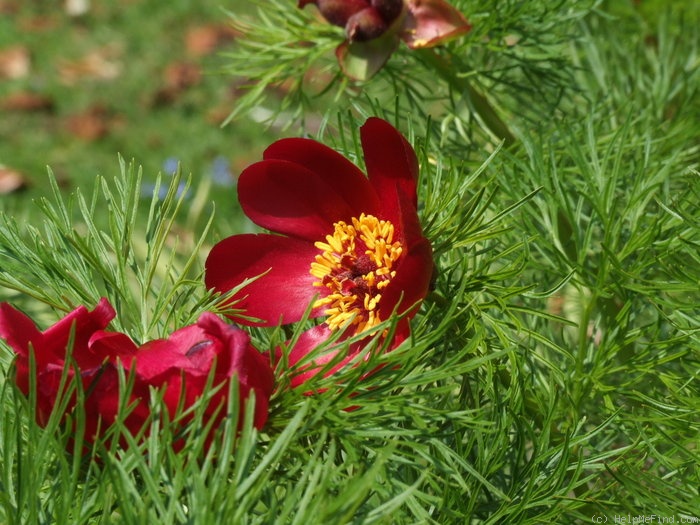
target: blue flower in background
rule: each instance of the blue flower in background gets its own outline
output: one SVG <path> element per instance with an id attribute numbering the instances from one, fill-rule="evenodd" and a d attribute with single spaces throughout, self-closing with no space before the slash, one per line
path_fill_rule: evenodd
<path id="1" fill-rule="evenodd" d="M 156 189 L 156 185 L 152 183 L 147 183 L 142 184 L 141 193 L 142 198 L 151 198 L 154 194 Z M 157 196 L 159 200 L 164 199 L 168 192 L 169 184 L 167 183 L 161 182 L 158 192 Z M 178 198 L 182 196 L 186 189 L 186 182 L 180 182 L 177 189 L 176 195 Z M 189 189 L 185 195 L 185 198 L 189 198 L 190 194 Z"/>
<path id="2" fill-rule="evenodd" d="M 220 186 L 231 186 L 235 185 L 235 180 L 230 168 L 230 162 L 226 157 L 219 155 L 213 161 L 211 169 L 211 175 L 214 184 Z"/>
<path id="3" fill-rule="evenodd" d="M 222 155 L 218 155 L 212 162 L 210 169 L 210 174 L 212 182 L 215 186 L 223 186 L 228 187 L 236 185 L 236 180 L 231 170 L 230 162 L 228 158 Z M 180 165 L 180 160 L 176 157 L 167 157 L 162 165 L 162 172 L 170 178 L 178 172 Z M 151 183 L 143 183 L 141 191 L 142 198 L 151 198 L 156 190 L 155 184 Z M 158 189 L 157 199 L 163 200 L 167 194 L 169 185 L 166 179 Z M 185 183 L 180 181 L 177 191 L 177 197 L 182 196 L 185 191 Z M 184 198 L 189 198 L 189 193 Z"/>
<path id="4" fill-rule="evenodd" d="M 170 177 L 177 173 L 180 163 L 179 159 L 175 157 L 169 157 L 162 163 L 162 169 L 164 174 Z M 151 198 L 154 194 L 156 190 L 156 185 L 152 183 L 143 183 L 141 190 L 141 196 L 144 198 Z M 157 198 L 160 200 L 164 199 L 167 194 L 169 186 L 169 182 L 165 181 L 161 181 L 161 184 L 158 190 Z M 182 180 L 178 185 L 176 196 L 180 198 L 186 190 L 186 183 Z M 185 198 L 189 198 L 189 191 L 185 194 Z"/>
<path id="5" fill-rule="evenodd" d="M 174 175 L 178 170 L 180 162 L 176 157 L 168 157 L 163 163 L 162 168 L 164 173 L 170 176 Z"/>

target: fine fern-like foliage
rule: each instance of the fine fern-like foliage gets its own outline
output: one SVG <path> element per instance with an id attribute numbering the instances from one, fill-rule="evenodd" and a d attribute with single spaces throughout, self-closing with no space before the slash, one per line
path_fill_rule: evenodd
<path id="1" fill-rule="evenodd" d="M 141 172 L 133 163 L 128 165 L 120 158 L 120 172 L 111 182 L 99 176 L 91 195 L 87 198 L 80 188 L 68 198 L 62 195 L 52 174 L 47 177 L 53 191 L 53 200 L 43 198 L 35 204 L 42 217 L 42 227 L 21 224 L 13 217 L 3 214 L 0 224 L 0 254 L 4 261 L 0 273 L 0 284 L 7 289 L 19 292 L 56 310 L 66 312 L 81 304 L 95 305 L 101 297 L 107 297 L 121 314 L 114 322 L 114 328 L 127 332 L 137 341 L 160 337 L 174 327 L 189 323 L 210 306 L 201 282 L 203 247 L 212 219 L 212 213 L 200 231 L 178 236 L 183 221 L 185 192 L 178 191 L 181 177 L 178 173 L 168 183 L 167 195 L 161 200 L 158 196 L 159 181 L 148 208 L 144 210 L 141 201 Z"/>

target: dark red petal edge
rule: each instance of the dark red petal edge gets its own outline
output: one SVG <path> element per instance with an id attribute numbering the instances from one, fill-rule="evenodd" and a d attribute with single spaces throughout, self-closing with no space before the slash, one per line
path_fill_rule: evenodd
<path id="1" fill-rule="evenodd" d="M 28 356 L 30 341 L 35 346 L 41 338 L 41 333 L 37 328 L 33 321 L 27 316 L 7 303 L 0 303 L 0 335 L 15 352 L 24 357 Z"/>
<path id="2" fill-rule="evenodd" d="M 388 318 L 396 308 L 398 314 L 401 314 L 424 298 L 428 292 L 433 269 L 432 247 L 427 239 L 423 239 L 408 247 L 408 251 L 402 259 L 400 264 L 396 269 L 396 275 L 382 293 L 379 314 L 382 320 Z M 416 315 L 414 310 L 409 317 Z"/>
<path id="3" fill-rule="evenodd" d="M 415 211 L 417 204 L 417 195 L 416 188 L 418 177 L 418 162 L 414 150 L 406 140 L 394 127 L 384 120 L 374 117 L 370 117 L 360 130 L 363 151 L 370 181 L 381 200 L 382 212 L 382 218 L 396 223 L 400 222 L 401 212 L 398 194 L 402 194 Z"/>

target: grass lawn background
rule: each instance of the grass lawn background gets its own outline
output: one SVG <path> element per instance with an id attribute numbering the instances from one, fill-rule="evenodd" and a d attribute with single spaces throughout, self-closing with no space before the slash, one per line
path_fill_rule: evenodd
<path id="1" fill-rule="evenodd" d="M 92 2 L 86 14 L 70 17 L 62 3 L 3 1 L 0 5 L 0 56 L 4 56 L 5 74 L 0 73 L 0 163 L 19 173 L 29 186 L 26 193 L 0 197 L 1 207 L 27 214 L 29 200 L 48 193 L 47 166 L 51 168 L 65 190 L 83 185 L 91 186 L 97 174 L 112 176 L 118 172 L 117 154 L 144 167 L 145 184 L 153 183 L 158 172 L 170 173 L 180 163 L 183 174 L 192 174 L 195 181 L 218 174 L 218 180 L 232 182 L 243 167 L 256 160 L 275 134 L 247 118 L 221 128 L 222 123 L 235 105 L 238 91 L 234 79 L 219 72 L 224 62 L 219 54 L 232 44 L 235 36 L 218 1 L 176 1 L 164 6 L 162 2 L 148 0 L 115 3 Z M 214 200 L 227 207 L 237 206 L 233 191 L 213 192 Z"/>

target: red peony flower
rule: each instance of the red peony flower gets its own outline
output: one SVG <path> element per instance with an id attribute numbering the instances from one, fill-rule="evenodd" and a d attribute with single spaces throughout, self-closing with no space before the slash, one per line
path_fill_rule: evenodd
<path id="1" fill-rule="evenodd" d="M 324 322 L 303 334 L 289 356 L 290 365 L 294 365 L 336 330 L 345 329 L 345 337 L 371 329 L 394 313 L 405 314 L 426 295 L 433 267 L 431 245 L 423 236 L 418 218 L 416 189 L 418 165 L 414 151 L 397 130 L 381 119 L 371 117 L 360 130 L 368 177 L 342 155 L 313 140 L 300 138 L 283 139 L 272 144 L 264 153 L 264 160 L 250 166 L 241 174 L 238 185 L 239 199 L 244 212 L 257 224 L 279 234 L 246 234 L 229 237 L 214 246 L 206 262 L 205 282 L 208 288 L 223 292 L 230 291 L 247 279 L 260 276 L 232 297 L 232 301 L 249 316 L 259 319 L 259 324 L 242 319 L 238 322 L 267 326 L 298 322 L 312 302 L 312 317 L 326 316 Z M 294 386 L 302 383 L 333 357 L 332 351 L 294 380 Z M 394 345 L 404 339 L 409 331 L 407 314 L 399 324 Z M 336 368 L 348 362 L 354 355 L 349 355 Z"/>
<path id="2" fill-rule="evenodd" d="M 100 372 L 105 364 L 116 364 L 119 359 L 128 361 L 133 353 L 131 348 L 114 347 L 109 353 L 99 355 L 92 351 L 90 339 L 104 329 L 115 316 L 115 311 L 106 299 L 102 299 L 93 311 L 89 311 L 84 306 L 80 306 L 54 325 L 41 333 L 30 318 L 6 303 L 0 303 L 0 335 L 18 355 L 15 363 L 16 381 L 20 389 L 28 396 L 30 385 L 30 352 L 33 351 L 35 361 L 37 397 L 37 420 L 42 425 L 46 424 L 55 404 L 62 375 L 66 366 L 67 350 L 70 341 L 72 341 L 72 356 L 80 370 L 86 392 L 93 378 L 100 376 Z M 68 369 L 69 379 L 74 376 L 75 369 Z M 76 402 L 74 398 L 68 407 L 70 411 Z"/>
<path id="3" fill-rule="evenodd" d="M 175 416 L 178 405 L 191 406 L 205 391 L 213 367 L 213 387 L 221 386 L 211 400 L 205 411 L 205 418 L 216 417 L 219 422 L 226 414 L 225 402 L 229 392 L 229 382 L 233 377 L 237 377 L 242 414 L 251 392 L 255 393 L 255 412 L 253 422 L 256 428 L 261 429 L 267 420 L 269 401 L 274 385 L 273 373 L 268 360 L 251 345 L 249 335 L 239 328 L 226 323 L 212 313 L 203 313 L 195 325 L 190 325 L 172 333 L 169 338 L 151 341 L 140 347 L 135 355 L 136 382 L 158 388 L 165 385 L 164 400 L 171 416 Z"/>
<path id="4" fill-rule="evenodd" d="M 302 8 L 308 4 L 315 4 L 323 17 L 331 24 L 345 28 L 346 40 L 336 50 L 336 55 L 343 72 L 348 76 L 357 80 L 366 80 L 375 74 L 384 64 L 402 39 L 411 49 L 433 47 L 463 34 L 471 30 L 471 25 L 463 15 L 444 0 L 299 0 L 298 6 Z"/>
<path id="5" fill-rule="evenodd" d="M 126 375 L 135 374 L 130 400 L 134 407 L 125 420 L 126 427 L 134 434 L 142 428 L 150 415 L 149 405 L 150 389 L 165 387 L 164 401 L 171 417 L 176 416 L 178 407 L 188 408 L 203 394 L 211 370 L 214 365 L 213 386 L 224 384 L 208 405 L 205 416 L 212 416 L 228 394 L 228 381 L 234 376 L 238 377 L 242 409 L 251 391 L 255 391 L 256 398 L 254 424 L 261 429 L 267 418 L 268 403 L 273 387 L 272 370 L 264 357 L 252 347 L 245 332 L 222 321 L 212 314 L 204 313 L 197 323 L 174 332 L 169 338 L 152 341 L 139 348 L 126 334 L 102 331 L 115 316 L 114 308 L 103 298 L 92 312 L 81 306 L 46 331 L 40 332 L 29 318 L 6 303 L 0 304 L 0 335 L 18 355 L 15 366 L 17 384 L 25 394 L 29 394 L 30 352 L 33 351 L 36 367 L 37 401 L 37 417 L 39 424 L 45 425 L 55 405 L 61 377 L 66 366 L 67 348 L 72 340 L 72 354 L 85 393 L 86 441 L 91 442 L 105 431 L 116 419 L 120 409 L 119 368 L 123 367 Z M 74 395 L 67 406 L 68 413 L 75 409 L 76 400 Z M 69 368 L 69 379 L 75 379 L 76 369 Z M 216 416 L 220 421 L 225 415 L 225 409 Z"/>

